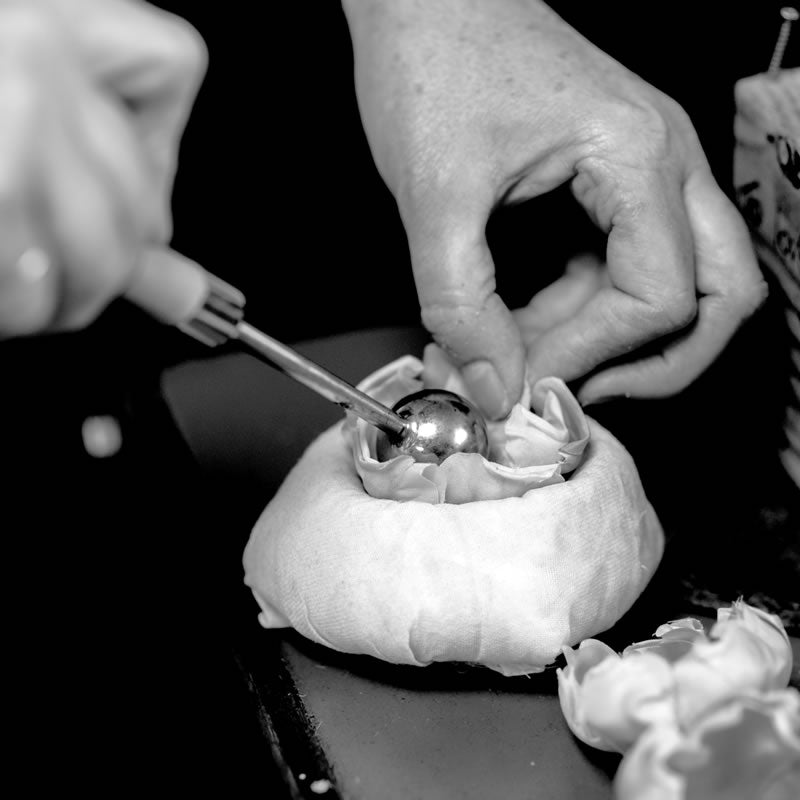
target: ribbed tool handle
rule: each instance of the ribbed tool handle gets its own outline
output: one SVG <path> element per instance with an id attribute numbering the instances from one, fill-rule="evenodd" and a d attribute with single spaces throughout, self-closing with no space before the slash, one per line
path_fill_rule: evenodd
<path id="1" fill-rule="evenodd" d="M 178 324 L 180 330 L 210 347 L 215 347 L 238 337 L 237 325 L 242 321 L 244 314 L 245 298 L 242 292 L 214 275 L 207 273 L 208 293 L 202 306 L 191 319 Z"/>
<path id="2" fill-rule="evenodd" d="M 208 293 L 202 305 L 192 318 L 178 324 L 180 330 L 212 348 L 234 339 L 246 346 L 251 351 L 298 382 L 303 384 L 325 398 L 341 406 L 394 437 L 403 436 L 408 428 L 407 422 L 393 411 L 289 347 L 248 324 L 244 319 L 245 296 L 239 290 L 214 275 L 207 273 Z"/>

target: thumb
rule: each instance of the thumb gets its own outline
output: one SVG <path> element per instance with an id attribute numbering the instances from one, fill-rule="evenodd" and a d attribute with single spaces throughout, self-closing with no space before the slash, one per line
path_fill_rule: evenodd
<path id="1" fill-rule="evenodd" d="M 149 248 L 139 263 L 125 292 L 125 297 L 153 315 L 162 322 L 174 324 L 187 320 L 201 307 L 208 292 L 208 283 L 205 271 L 195 262 L 166 247 Z"/>
<path id="2" fill-rule="evenodd" d="M 522 393 L 524 377 L 524 351 L 520 333 L 509 310 L 496 292 L 494 264 L 485 237 L 485 230 L 488 208 L 475 201 L 460 205 L 438 197 L 424 204 L 424 213 L 403 214 L 420 305 L 422 322 L 434 339 L 460 368 L 474 400 L 489 419 L 498 419 L 507 415 Z"/>

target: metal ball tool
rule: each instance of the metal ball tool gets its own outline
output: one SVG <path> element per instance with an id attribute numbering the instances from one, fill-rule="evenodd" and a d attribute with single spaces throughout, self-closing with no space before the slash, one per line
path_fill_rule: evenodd
<path id="1" fill-rule="evenodd" d="M 177 324 L 182 331 L 209 346 L 214 347 L 232 340 L 238 341 L 254 354 L 323 397 L 337 404 L 379 429 L 376 449 L 379 460 L 384 461 L 398 455 L 410 455 L 415 461 L 438 464 L 454 453 L 477 453 L 488 456 L 488 440 L 485 421 L 479 411 L 465 399 L 454 393 L 441 390 L 423 390 L 403 398 L 390 409 L 294 350 L 252 326 L 244 320 L 245 296 L 236 288 L 209 273 L 208 278 L 208 293 L 202 306 L 189 320 Z"/>

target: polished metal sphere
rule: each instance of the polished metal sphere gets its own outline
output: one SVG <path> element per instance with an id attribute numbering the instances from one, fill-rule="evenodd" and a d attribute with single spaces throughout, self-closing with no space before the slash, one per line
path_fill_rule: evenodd
<path id="1" fill-rule="evenodd" d="M 454 453 L 477 453 L 488 457 L 489 447 L 486 424 L 481 414 L 473 405 L 457 394 L 443 390 L 422 390 L 403 398 L 394 405 L 393 411 L 408 422 L 403 435 L 393 439 L 379 430 L 376 447 L 377 459 L 383 462 L 400 455 L 410 455 L 415 461 L 438 464 Z"/>

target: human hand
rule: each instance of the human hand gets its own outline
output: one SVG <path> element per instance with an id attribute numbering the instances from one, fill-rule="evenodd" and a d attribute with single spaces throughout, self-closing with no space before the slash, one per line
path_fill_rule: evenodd
<path id="1" fill-rule="evenodd" d="M 200 302 L 206 283 L 195 264 L 166 247 L 171 234 L 170 200 L 180 138 L 205 70 L 205 50 L 199 35 L 184 21 L 137 0 L 0 0 L 0 213 L 0 337 L 79 327 L 91 321 L 113 297 L 123 294 L 167 321 L 179 321 Z"/>
<path id="2" fill-rule="evenodd" d="M 378 169 L 394 195 L 406 229 L 424 324 L 463 371 L 482 407 L 491 417 L 503 416 L 520 395 L 526 356 L 532 380 L 552 374 L 570 381 L 588 376 L 578 394 L 583 403 L 616 394 L 651 396 L 674 393 L 687 385 L 714 360 L 740 323 L 763 301 L 765 290 L 746 227 L 734 207 L 715 182 L 691 122 L 678 104 L 633 74 L 582 37 L 542 3 L 505 0 L 344 0 L 354 46 L 357 90 L 364 125 Z M 495 206 L 541 195 L 565 182 L 594 222 L 607 233 L 607 268 L 579 265 L 516 314 L 517 323 L 495 290 L 494 267 L 484 234 L 487 220 Z M 661 355 L 604 367 L 607 363 L 665 336 Z M 558 297 L 565 314 L 554 314 L 548 302 Z"/>

